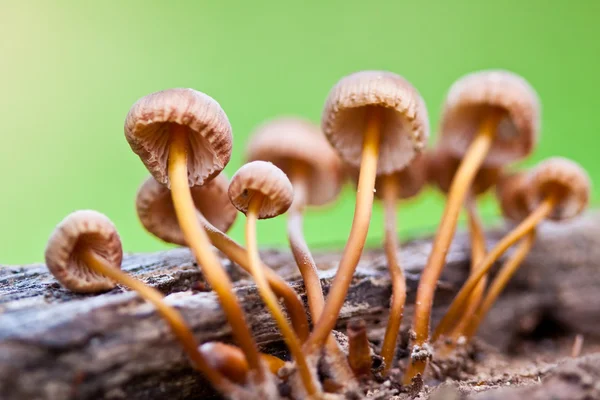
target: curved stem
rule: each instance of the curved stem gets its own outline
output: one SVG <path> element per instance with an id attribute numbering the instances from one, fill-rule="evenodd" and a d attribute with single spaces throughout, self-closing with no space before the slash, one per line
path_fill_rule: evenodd
<path id="1" fill-rule="evenodd" d="M 379 110 L 373 109 L 370 114 L 364 137 L 354 217 L 349 237 L 340 261 L 339 267 L 332 284 L 322 313 L 315 326 L 306 344 L 309 353 L 313 353 L 323 345 L 336 323 L 340 311 L 344 301 L 355 270 L 362 253 L 368 231 L 371 216 L 380 143 L 380 128 L 381 122 Z"/>
<path id="2" fill-rule="evenodd" d="M 530 251 L 535 241 L 536 232 L 534 228 L 522 240 L 513 254 L 505 263 L 492 282 L 485 297 L 478 308 L 469 325 L 465 335 L 470 338 L 475 334 L 481 322 L 485 317 L 497 298 L 504 289 L 527 255 Z"/>
<path id="3" fill-rule="evenodd" d="M 476 268 L 484 257 L 486 252 L 485 235 L 483 230 L 482 223 L 477 212 L 475 196 L 469 195 L 466 201 L 465 208 L 466 209 L 471 243 L 471 274 L 474 274 Z M 479 283 L 473 291 L 469 299 L 466 309 L 455 328 L 450 332 L 449 336 L 452 340 L 449 348 L 453 349 L 456 345 L 460 337 L 465 336 L 465 331 L 468 327 L 481 302 L 487 283 L 487 274 L 481 278 Z M 444 336 L 448 332 L 440 332 L 440 336 Z"/>
<path id="4" fill-rule="evenodd" d="M 246 214 L 247 219 L 246 224 L 246 240 L 248 249 L 251 271 L 262 299 L 273 316 L 295 361 L 306 392 L 310 396 L 314 395 L 317 391 L 315 380 L 309 368 L 299 340 L 287 320 L 277 301 L 277 298 L 271 290 L 260 262 L 256 237 L 256 223 L 261 205 L 263 200 L 263 196 L 257 193 L 251 198 L 248 210 Z"/>
<path id="5" fill-rule="evenodd" d="M 470 145 L 455 175 L 448 193 L 447 201 L 428 261 L 422 273 L 417 291 L 412 329 L 416 336 L 413 346 L 423 347 L 427 344 L 429 332 L 431 311 L 435 290 L 445 262 L 447 252 L 453 238 L 456 228 L 457 220 L 468 190 L 472 183 L 475 176 L 491 147 L 500 115 L 494 114 L 483 122 L 479 131 Z M 418 374 L 423 374 L 427 363 L 427 357 L 411 359 L 403 380 L 405 384 L 411 384 L 413 378 Z"/>
<path id="6" fill-rule="evenodd" d="M 90 268 L 101 275 L 106 276 L 136 292 L 145 300 L 152 304 L 169 325 L 173 333 L 182 345 L 186 353 L 192 361 L 194 366 L 203 373 L 214 387 L 221 390 L 229 384 L 230 384 L 222 374 L 211 366 L 198 350 L 198 344 L 188 326 L 180 313 L 175 309 L 164 302 L 164 297 L 160 292 L 153 288 L 136 279 L 119 269 L 109 264 L 107 260 L 90 250 L 85 250 L 81 255 L 82 261 Z"/>
<path id="7" fill-rule="evenodd" d="M 302 342 L 306 341 L 309 335 L 309 327 L 306 312 L 303 304 L 295 291 L 289 286 L 285 280 L 263 263 L 261 262 L 261 267 L 265 273 L 267 281 L 277 296 L 283 299 L 285 305 L 296 333 Z M 250 261 L 246 249 L 211 224 L 203 217 L 201 213 L 197 212 L 198 219 L 206 231 L 209 238 L 213 245 L 227 256 L 230 260 L 239 265 L 247 272 L 251 274 Z"/>
<path id="8" fill-rule="evenodd" d="M 231 327 L 233 335 L 246 357 L 251 369 L 257 371 L 259 380 L 263 380 L 263 369 L 260 363 L 260 356 L 250 330 L 247 326 L 243 312 L 233 292 L 233 288 L 230 279 L 221 266 L 218 259 L 213 251 L 206 233 L 202 228 L 196 217 L 196 209 L 193 201 L 188 183 L 187 156 L 187 142 L 186 131 L 179 128 L 173 130 L 171 134 L 171 143 L 169 153 L 169 175 L 173 203 L 179 224 L 186 240 L 197 260 L 201 264 L 203 274 L 217 295 L 223 308 L 224 313 Z"/>
<path id="9" fill-rule="evenodd" d="M 525 220 L 498 242 L 494 248 L 488 253 L 477 267 L 476 272 L 469 277 L 462 287 L 439 324 L 434 335 L 434 340 L 439 337 L 439 333 L 453 326 L 461 312 L 472 291 L 477 285 L 482 277 L 486 275 L 493 265 L 508 248 L 535 229 L 537 225 L 551 213 L 556 203 L 556 199 L 553 195 L 543 201 Z"/>
<path id="10" fill-rule="evenodd" d="M 397 179 L 391 175 L 383 177 L 383 188 L 384 215 L 385 223 L 385 236 L 384 245 L 392 287 L 392 295 L 390 306 L 389 317 L 381 350 L 381 355 L 384 360 L 383 375 L 387 374 L 392 364 L 395 353 L 397 340 L 403 316 L 404 307 L 406 298 L 406 283 L 404 274 L 398 260 L 397 253 L 396 203 L 399 191 Z"/>

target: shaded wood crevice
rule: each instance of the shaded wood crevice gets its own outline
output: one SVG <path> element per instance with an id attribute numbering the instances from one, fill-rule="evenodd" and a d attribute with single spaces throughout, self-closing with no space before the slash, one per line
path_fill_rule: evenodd
<path id="1" fill-rule="evenodd" d="M 101 295 L 75 295 L 61 288 L 42 265 L 0 267 L 0 391 L 3 399 L 135 399 L 162 398 L 200 399 L 212 392 L 189 366 L 180 348 L 155 310 L 132 293 L 120 288 Z M 516 338 L 535 328 L 537 322 L 550 317 L 564 325 L 566 330 L 600 338 L 600 319 L 596 317 L 600 304 L 600 296 L 594 296 L 600 287 L 600 214 L 592 213 L 571 223 L 559 225 L 548 224 L 542 228 L 533 252 L 488 317 L 480 335 L 488 342 L 504 350 L 510 350 Z M 168 295 L 167 300 L 181 311 L 200 342 L 213 340 L 230 341 L 230 332 L 214 295 L 209 290 L 187 249 L 174 249 L 166 252 L 126 255 L 122 268 Z M 383 252 L 375 249 L 366 251 L 362 258 L 340 317 L 338 328 L 343 330 L 348 319 L 362 316 L 373 326 L 384 320 L 391 289 Z M 225 265 L 235 282 L 236 293 L 244 308 L 256 339 L 265 352 L 281 353 L 281 337 L 252 283 L 238 267 L 225 260 Z M 439 318 L 468 272 L 470 251 L 466 234 L 458 234 L 448 255 L 448 262 L 438 288 L 433 319 Z M 426 261 L 431 245 L 429 238 L 403 243 L 399 258 L 407 274 L 408 304 L 404 325 L 409 324 L 419 273 Z M 262 253 L 264 261 L 289 281 L 305 301 L 302 282 L 289 252 L 269 250 Z M 327 291 L 339 258 L 339 251 L 316 254 L 323 285 Z M 488 233 L 490 245 L 500 236 L 500 229 Z"/>

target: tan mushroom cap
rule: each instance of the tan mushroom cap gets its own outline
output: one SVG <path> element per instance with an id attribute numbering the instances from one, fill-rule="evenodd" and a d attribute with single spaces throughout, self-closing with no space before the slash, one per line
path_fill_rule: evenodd
<path id="1" fill-rule="evenodd" d="M 572 218 L 581 213 L 586 207 L 589 201 L 590 191 L 590 181 L 588 176 L 584 169 L 578 164 L 571 160 L 559 157 L 555 157 L 546 160 L 538 164 L 530 173 L 527 184 L 528 191 L 527 196 L 527 200 L 531 210 L 535 209 L 544 199 L 551 194 L 558 196 L 558 202 L 549 218 L 555 220 L 560 220 Z"/>
<path id="2" fill-rule="evenodd" d="M 530 154 L 537 141 L 540 127 L 540 103 L 536 92 L 525 79 L 511 72 L 499 70 L 489 70 L 468 74 L 457 81 L 451 86 L 444 105 L 440 131 L 442 143 L 457 157 L 462 157 L 479 129 L 484 118 L 494 111 L 500 111 L 506 113 L 498 125 L 493 143 L 484 163 L 492 165 L 501 165 L 521 159 Z"/>
<path id="3" fill-rule="evenodd" d="M 388 175 L 402 170 L 425 147 L 429 134 L 429 122 L 425 104 L 420 94 L 408 81 L 394 73 L 382 71 L 362 71 L 343 77 L 331 90 L 327 99 L 322 117 L 322 128 L 328 140 L 340 155 L 344 162 L 354 169 L 359 169 L 361 160 L 363 139 L 369 112 L 377 107 L 381 112 L 381 135 L 380 150 L 377 171 L 377 175 Z"/>
<path id="4" fill-rule="evenodd" d="M 444 149 L 440 148 L 434 150 L 426 155 L 428 181 L 439 189 L 442 193 L 447 194 L 449 190 L 455 175 L 461 163 L 461 159 L 456 157 Z M 478 196 L 483 194 L 496 184 L 500 176 L 501 170 L 499 167 L 483 165 L 477 172 L 472 183 L 472 193 Z"/>
<path id="5" fill-rule="evenodd" d="M 217 101 L 205 94 L 192 89 L 177 88 L 156 92 L 141 98 L 130 109 L 125 122 L 125 135 L 132 149 L 140 158 L 150 172 L 159 183 L 169 186 L 168 162 L 171 128 L 179 125 L 186 128 L 189 140 L 188 149 L 188 177 L 190 186 L 202 185 L 223 170 L 229 161 L 231 156 L 233 138 L 230 123 L 225 113 Z"/>
<path id="6" fill-rule="evenodd" d="M 509 219 L 516 222 L 522 221 L 531 213 L 526 198 L 527 189 L 526 185 L 527 181 L 527 174 L 523 172 L 517 172 L 501 176 L 496 187 L 496 195 L 503 215 Z"/>
<path id="7" fill-rule="evenodd" d="M 308 170 L 308 204 L 316 206 L 325 204 L 334 200 L 340 193 L 344 178 L 341 161 L 321 132 L 318 126 L 304 119 L 292 117 L 283 117 L 268 122 L 258 127 L 252 136 L 248 146 L 247 157 L 249 161 L 261 160 L 271 162 L 290 176 L 295 165 L 304 165 Z"/>
<path id="8" fill-rule="evenodd" d="M 291 183 L 283 171 L 270 162 L 260 161 L 253 161 L 242 166 L 235 174 L 232 178 L 228 191 L 229 197 L 233 205 L 240 211 L 246 214 L 252 197 L 258 193 L 262 194 L 264 197 L 258 216 L 259 219 L 266 219 L 275 217 L 287 211 L 292 204 L 293 196 L 293 189 Z"/>
<path id="9" fill-rule="evenodd" d="M 180 228 L 174 207 L 170 190 L 156 181 L 153 177 L 149 177 L 139 188 L 136 199 L 136 208 L 140 221 L 146 230 L 165 242 L 177 244 L 183 246 L 187 246 L 183 233 Z M 237 211 L 230 202 L 227 193 L 229 183 L 223 172 L 202 186 L 191 187 L 191 193 L 196 209 L 214 226 L 222 232 L 227 232 L 234 222 L 237 215 Z"/>
<path id="10" fill-rule="evenodd" d="M 98 212 L 90 210 L 80 210 L 72 213 L 57 225 L 48 242 L 45 253 L 46 265 L 55 278 L 66 288 L 74 292 L 85 293 L 93 293 L 111 290 L 116 286 L 116 282 L 90 269 L 80 258 L 82 251 L 89 249 L 106 260 L 110 265 L 120 269 L 123 255 L 121 241 L 115 226 L 106 216 Z"/>

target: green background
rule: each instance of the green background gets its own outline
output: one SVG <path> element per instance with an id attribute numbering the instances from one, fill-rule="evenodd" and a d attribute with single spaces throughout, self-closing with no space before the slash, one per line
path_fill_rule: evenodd
<path id="1" fill-rule="evenodd" d="M 498 1 L 236 1 L 0 1 L 0 173 L 3 181 L 0 199 L 0 263 L 24 263 L 42 261 L 45 243 L 55 224 L 73 210 L 92 207 L 108 215 L 119 228 L 126 251 L 149 251 L 168 247 L 144 232 L 135 215 L 134 195 L 147 173 L 124 139 L 122 121 L 135 99 L 154 91 L 172 87 L 192 87 L 210 94 L 220 102 L 231 120 L 235 136 L 234 155 L 226 171 L 230 177 L 241 164 L 245 144 L 252 129 L 267 118 L 283 114 L 297 114 L 318 122 L 325 97 L 333 84 L 343 75 L 362 69 L 386 69 L 402 74 L 420 90 L 428 105 L 432 125 L 435 129 L 445 92 L 453 81 L 469 71 L 488 68 L 508 68 L 526 77 L 538 91 L 543 103 L 542 141 L 527 165 L 552 154 L 574 158 L 586 168 L 593 180 L 600 175 L 599 138 L 600 2 L 593 0 L 552 1 L 524 0 Z M 353 196 L 349 187 L 335 206 L 311 213 L 305 224 L 308 240 L 313 247 L 342 246 L 349 230 L 353 207 Z M 423 231 L 433 231 L 441 211 L 442 197 L 429 193 L 401 208 L 399 219 L 403 237 Z M 259 224 L 259 240 L 262 245 L 285 244 L 284 217 Z M 382 230 L 382 212 L 377 205 L 370 232 L 370 244 L 376 245 Z M 482 213 L 491 221 L 498 214 L 491 198 L 487 200 Z M 232 232 L 241 241 L 243 225 L 240 217 Z"/>

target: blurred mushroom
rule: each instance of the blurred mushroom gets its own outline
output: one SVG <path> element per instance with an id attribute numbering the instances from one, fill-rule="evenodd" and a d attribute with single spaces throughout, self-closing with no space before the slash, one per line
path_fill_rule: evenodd
<path id="1" fill-rule="evenodd" d="M 112 289 L 119 283 L 133 290 L 153 305 L 168 324 L 197 369 L 201 371 L 215 388 L 225 394 L 232 394 L 234 389 L 229 381 L 217 370 L 210 365 L 198 350 L 198 344 L 182 316 L 177 310 L 165 303 L 163 295 L 155 289 L 121 271 L 122 249 L 120 238 L 114 225 L 107 217 L 98 212 L 90 210 L 81 210 L 68 215 L 56 228 L 49 239 L 45 253 L 46 264 L 49 270 L 64 287 L 77 293 L 96 293 Z"/>
<path id="2" fill-rule="evenodd" d="M 426 266 L 423 270 L 417 291 L 412 329 L 416 335 L 412 345 L 415 357 L 411 359 L 403 380 L 405 384 L 410 384 L 415 376 L 424 372 L 429 357 L 422 357 L 423 349 L 427 350 L 428 346 L 430 318 L 435 290 L 445 262 L 447 252 L 455 232 L 458 216 L 474 177 L 483 164 L 498 166 L 521 159 L 530 153 L 536 141 L 539 128 L 539 105 L 536 93 L 524 79 L 510 72 L 493 70 L 473 73 L 460 79 L 452 85 L 446 99 L 442 116 L 440 132 L 440 146 L 453 153 L 457 158 L 462 159 L 448 192 L 447 201 Z"/>
<path id="3" fill-rule="evenodd" d="M 238 212 L 236 208 L 230 202 L 227 192 L 229 185 L 226 176 L 222 173 L 205 185 L 192 187 L 191 192 L 196 209 L 197 219 L 206 231 L 209 238 L 213 245 L 249 273 L 250 267 L 246 250 L 225 234 L 233 223 Z M 143 183 L 138 191 L 136 205 L 138 216 L 143 225 L 150 233 L 167 242 L 185 246 L 185 239 L 178 223 L 169 189 L 157 182 L 154 178 L 150 177 Z M 263 267 L 266 271 L 267 279 L 274 292 L 283 299 L 295 330 L 303 342 L 309 335 L 308 323 L 304 306 L 296 293 L 284 280 L 271 270 Z"/>
<path id="4" fill-rule="evenodd" d="M 198 221 L 190 187 L 203 185 L 220 173 L 230 159 L 232 144 L 231 128 L 226 115 L 218 103 L 206 94 L 190 89 L 170 89 L 151 94 L 140 99 L 130 109 L 125 122 L 125 135 L 132 149 L 140 158 L 157 181 L 170 188 L 175 212 L 185 239 L 202 268 L 203 273 L 219 299 L 236 340 L 246 356 L 251 369 L 257 372 L 257 381 L 263 381 L 265 377 L 256 344 L 246 323 L 243 312 L 234 294 L 231 282 L 213 251 L 206 233 Z"/>
<path id="5" fill-rule="evenodd" d="M 590 183 L 586 172 L 576 163 L 567 159 L 555 157 L 544 161 L 537 165 L 528 175 L 521 188 L 526 191 L 525 196 L 530 213 L 510 232 L 501 239 L 476 268 L 476 273 L 472 274 L 463 285 L 439 324 L 450 326 L 462 312 L 465 302 L 482 277 L 486 274 L 505 251 L 518 241 L 525 238 L 526 242 L 533 239 L 526 236 L 534 234 L 537 225 L 547 218 L 558 221 L 573 218 L 583 211 L 589 200 Z M 495 281 L 490 288 L 494 287 L 493 291 L 489 291 L 482 303 L 482 307 L 489 307 L 483 303 L 488 303 L 493 300 L 511 273 L 500 274 L 500 281 Z M 511 262 L 510 270 L 515 269 L 519 263 Z M 522 247 L 516 254 L 520 258 L 519 254 L 524 251 Z M 532 244 L 524 244 L 525 248 Z"/>
<path id="6" fill-rule="evenodd" d="M 413 86 L 403 78 L 393 73 L 380 71 L 362 71 L 342 78 L 331 91 L 326 102 L 322 120 L 322 128 L 327 138 L 346 164 L 359 171 L 355 212 L 350 234 L 321 316 L 317 322 L 307 343 L 308 352 L 313 352 L 321 347 L 334 327 L 365 243 L 371 216 L 376 176 L 392 174 L 401 170 L 424 148 L 429 132 L 429 126 L 426 108 L 421 96 Z"/>
<path id="7" fill-rule="evenodd" d="M 296 363 L 301 380 L 308 397 L 315 395 L 320 391 L 316 370 L 309 366 L 304 355 L 300 341 L 291 327 L 279 305 L 276 298 L 269 285 L 264 271 L 261 265 L 256 236 L 256 219 L 266 219 L 275 217 L 287 211 L 293 201 L 293 188 L 287 176 L 278 168 L 271 163 L 262 161 L 254 161 L 241 167 L 232 178 L 228 192 L 230 200 L 235 207 L 246 215 L 246 239 L 251 272 L 263 300 L 273 316 Z"/>

